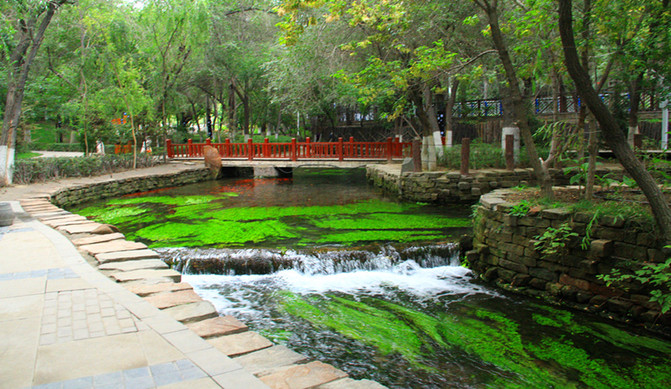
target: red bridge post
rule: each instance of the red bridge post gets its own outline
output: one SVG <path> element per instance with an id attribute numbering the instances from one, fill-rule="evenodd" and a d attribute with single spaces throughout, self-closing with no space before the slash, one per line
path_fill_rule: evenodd
<path id="1" fill-rule="evenodd" d="M 291 160 L 293 161 L 297 161 L 297 146 L 296 139 L 294 138 L 292 138 L 291 143 Z"/>
<path id="2" fill-rule="evenodd" d="M 268 138 L 264 138 L 263 151 L 263 155 L 265 158 L 269 158 L 270 156 L 270 151 L 269 140 Z"/>
<path id="3" fill-rule="evenodd" d="M 306 137 L 306 142 L 305 140 L 306 145 L 305 156 L 307 158 L 311 158 L 311 141 L 310 137 Z"/>
<path id="4" fill-rule="evenodd" d="M 344 146 L 342 137 L 339 137 L 338 140 L 337 152 L 339 161 L 343 161 L 344 158 L 343 153 L 343 146 Z"/>
<path id="5" fill-rule="evenodd" d="M 224 154 L 223 156 L 226 157 L 230 157 L 231 152 L 230 147 L 231 149 L 230 141 L 231 140 L 227 138 L 225 141 Z"/>
<path id="6" fill-rule="evenodd" d="M 187 144 L 187 155 L 188 157 L 192 157 L 194 156 L 193 149 L 192 139 L 188 139 Z"/>
<path id="7" fill-rule="evenodd" d="M 172 145 L 171 139 L 166 139 L 166 150 L 167 156 L 168 158 L 172 158 L 174 157 L 174 153 Z"/>
<path id="8" fill-rule="evenodd" d="M 254 139 L 250 138 L 247 143 L 248 145 L 248 160 L 251 161 L 253 160 L 254 154 L 254 147 L 253 140 Z"/>
<path id="9" fill-rule="evenodd" d="M 387 139 L 387 146 L 386 153 L 387 161 L 391 161 L 392 160 L 393 152 L 392 145 L 393 145 L 391 136 L 390 138 L 389 136 Z"/>

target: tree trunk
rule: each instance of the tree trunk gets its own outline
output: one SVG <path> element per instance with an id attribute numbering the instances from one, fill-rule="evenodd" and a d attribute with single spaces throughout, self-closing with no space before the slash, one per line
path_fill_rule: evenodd
<path id="1" fill-rule="evenodd" d="M 591 201 L 593 197 L 593 193 L 595 180 L 596 162 L 598 151 L 598 144 L 597 127 L 593 117 L 590 117 L 590 119 L 587 123 L 589 144 L 588 142 L 588 154 L 589 152 L 588 164 L 585 187 L 585 200 Z"/>
<path id="2" fill-rule="evenodd" d="M 501 32 L 498 19 L 498 12 L 496 8 L 496 0 L 492 1 L 491 3 L 487 0 L 475 0 L 476 4 L 482 8 L 486 13 L 488 17 L 491 30 L 491 34 L 493 42 L 503 66 L 508 83 L 513 107 L 513 113 L 516 124 L 520 130 L 521 136 L 526 146 L 530 164 L 531 164 L 536 178 L 540 186 L 542 195 L 548 198 L 553 198 L 552 184 L 552 180 L 548 170 L 543 166 L 539 158 L 532 136 L 530 127 L 528 121 L 525 103 L 520 87 L 517 75 Z"/>
<path id="3" fill-rule="evenodd" d="M 22 102 L 24 95 L 25 86 L 32 63 L 42 42 L 47 28 L 56 11 L 67 0 L 55 0 L 49 2 L 45 8 L 26 19 L 21 19 L 17 33 L 19 41 L 10 55 L 10 63 L 8 67 L 7 90 L 2 131 L 0 135 L 0 183 L 8 185 L 12 183 L 12 174 L 15 149 L 17 128 L 20 120 Z M 39 21 L 39 26 L 35 29 Z"/>
<path id="4" fill-rule="evenodd" d="M 453 132 L 454 128 L 453 111 L 456 101 L 457 91 L 459 84 L 459 79 L 456 77 L 454 77 L 450 86 L 449 90 L 449 94 L 446 100 L 445 111 L 445 129 L 446 147 L 453 147 Z"/>
<path id="5" fill-rule="evenodd" d="M 572 23 L 572 0 L 559 0 L 559 31 L 563 46 L 566 67 L 575 84 L 578 91 L 594 116 L 599 123 L 605 139 L 624 168 L 637 183 L 646 197 L 650 205 L 661 235 L 666 242 L 671 242 L 671 209 L 665 199 L 662 192 L 641 161 L 637 159 L 626 139 L 615 118 L 599 98 L 598 94 L 593 88 L 587 71 L 581 66 L 576 48 Z"/>
<path id="6" fill-rule="evenodd" d="M 644 72 L 640 72 L 637 77 L 630 81 L 629 85 L 630 105 L 628 120 L 628 142 L 632 147 L 634 143 L 634 135 L 639 133 L 638 120 L 639 107 L 641 94 L 640 85 L 643 80 Z"/>

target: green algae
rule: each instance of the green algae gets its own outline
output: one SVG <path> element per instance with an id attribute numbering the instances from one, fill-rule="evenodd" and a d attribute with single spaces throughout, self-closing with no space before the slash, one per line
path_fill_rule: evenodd
<path id="1" fill-rule="evenodd" d="M 226 207 L 222 199 L 231 194 L 226 192 L 223 197 L 214 195 L 173 197 L 165 196 L 126 197 L 109 201 L 103 206 L 94 206 L 81 209 L 77 211 L 98 221 L 118 225 L 127 236 L 145 241 L 152 247 L 199 246 L 233 247 L 248 244 L 260 244 L 271 241 L 287 245 L 305 246 L 313 244 L 353 245 L 371 241 L 408 242 L 445 240 L 449 228 L 463 228 L 468 226 L 468 218 L 452 218 L 439 214 L 425 215 L 412 213 L 421 209 L 423 205 L 372 200 L 342 205 L 291 207 L 270 206 L 266 207 Z"/>
<path id="2" fill-rule="evenodd" d="M 453 228 L 466 228 L 470 226 L 471 222 L 469 218 L 455 218 L 438 215 L 428 215 L 406 214 L 402 215 L 383 213 L 376 213 L 359 216 L 348 217 L 336 216 L 329 216 L 318 219 L 311 219 L 311 223 L 320 228 L 337 229 L 367 229 L 372 230 L 411 229 L 430 229 Z"/>
<path id="3" fill-rule="evenodd" d="M 152 196 L 130 197 L 125 197 L 111 200 L 106 203 L 109 205 L 125 205 L 149 203 L 169 205 L 183 205 L 204 204 L 227 197 L 234 197 L 239 195 L 234 192 L 226 192 L 219 195 L 220 196 L 208 195 L 174 196 Z"/>
<path id="4" fill-rule="evenodd" d="M 145 209 L 137 207 L 88 207 L 78 211 L 79 214 L 83 216 L 92 217 L 97 221 L 102 221 L 106 223 L 116 225 L 126 223 L 133 220 L 138 220 L 138 216 L 148 213 L 148 209 Z"/>
<path id="5" fill-rule="evenodd" d="M 295 294 L 285 291 L 278 294 L 282 309 L 290 314 L 304 319 L 317 326 L 330 328 L 351 339 L 358 340 L 375 347 L 384 355 L 398 353 L 411 363 L 416 362 L 422 350 L 422 342 L 413 329 L 404 323 L 397 320 L 393 314 L 362 303 L 337 299 L 325 302 L 317 307 Z"/>
<path id="6" fill-rule="evenodd" d="M 250 242 L 260 242 L 269 239 L 276 239 L 299 238 L 298 233 L 289 231 L 289 227 L 285 224 L 276 220 L 269 220 L 241 223 L 216 220 L 211 220 L 204 224 L 196 226 L 192 224 L 175 222 L 152 225 L 136 231 L 136 236 L 153 242 L 149 247 L 182 246 L 186 247 L 209 246 L 216 246 L 224 242 L 228 245 L 236 245 L 241 246 Z"/>
<path id="7" fill-rule="evenodd" d="M 291 315 L 304 319 L 316 326 L 329 328 L 347 337 L 375 347 L 383 355 L 397 353 L 407 360 L 413 368 L 434 371 L 435 367 L 429 366 L 428 361 L 438 352 L 437 347 L 452 355 L 458 351 L 479 359 L 493 371 L 487 385 L 494 387 L 569 387 L 584 386 L 598 388 L 658 387 L 671 377 L 671 368 L 664 363 L 664 358 L 655 358 L 644 352 L 648 357 L 626 367 L 618 367 L 599 357 L 595 357 L 566 337 L 572 329 L 564 327 L 563 322 L 573 319 L 573 313 L 551 309 L 544 309 L 550 317 L 532 313 L 533 321 L 542 326 L 549 326 L 559 332 L 555 338 L 528 338 L 520 333 L 520 324 L 500 311 L 472 307 L 458 315 L 440 314 L 436 317 L 392 302 L 371 298 L 359 301 L 333 296 L 303 298 L 290 292 L 279 293 L 281 308 Z M 665 352 L 668 348 L 664 342 L 643 340 L 643 345 L 650 345 L 654 350 Z M 589 327 L 574 323 L 577 336 L 591 335 L 594 331 L 581 331 Z M 604 324 L 609 332 L 619 334 L 619 330 Z M 637 338 L 629 336 L 629 342 L 638 345 Z"/>
<path id="8" fill-rule="evenodd" d="M 418 241 L 427 241 L 445 239 L 445 235 L 439 235 L 438 232 L 431 234 L 424 231 L 397 231 L 375 230 L 373 231 L 361 230 L 353 231 L 325 234 L 316 240 L 316 243 L 321 244 L 329 243 L 350 244 L 359 242 L 378 241 L 394 241 L 404 243 Z M 301 242 L 301 244 L 307 244 L 310 242 Z"/>

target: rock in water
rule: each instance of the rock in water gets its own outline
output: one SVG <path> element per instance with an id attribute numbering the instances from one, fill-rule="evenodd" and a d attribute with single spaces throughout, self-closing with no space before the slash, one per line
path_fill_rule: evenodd
<path id="1" fill-rule="evenodd" d="M 119 230 L 116 226 L 108 224 L 103 224 L 98 227 L 94 230 L 90 232 L 93 234 L 102 235 L 115 233 L 119 232 Z"/>
<path id="2" fill-rule="evenodd" d="M 211 146 L 204 146 L 203 151 L 205 165 L 213 174 L 216 178 L 219 174 L 222 166 L 221 157 L 217 149 Z"/>

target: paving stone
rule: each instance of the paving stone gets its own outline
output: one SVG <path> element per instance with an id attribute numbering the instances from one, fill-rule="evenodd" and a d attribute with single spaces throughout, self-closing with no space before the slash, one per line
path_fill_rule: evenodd
<path id="1" fill-rule="evenodd" d="M 163 309 L 180 305 L 202 301 L 202 298 L 192 290 L 186 290 L 182 291 L 161 293 L 146 297 L 144 299 L 159 309 Z"/>
<path id="2" fill-rule="evenodd" d="M 163 312 L 166 312 L 176 320 L 183 323 L 188 323 L 207 319 L 218 316 L 217 311 L 211 303 L 207 301 L 201 301 L 199 302 L 191 303 L 168 308 L 164 309 Z"/>
<path id="3" fill-rule="evenodd" d="M 232 357 L 249 353 L 266 348 L 270 347 L 274 344 L 264 337 L 253 331 L 247 331 L 242 333 L 229 335 L 208 339 L 207 341 L 220 351 Z"/>
<path id="4" fill-rule="evenodd" d="M 157 259 L 145 259 L 141 260 L 137 260 L 118 262 L 111 262 L 104 264 L 99 265 L 99 270 L 110 270 L 125 271 L 123 272 L 145 269 L 165 269 L 169 268 L 167 264 L 161 260 Z"/>
<path id="5" fill-rule="evenodd" d="M 271 388 L 278 389 L 305 389 L 328 383 L 338 379 L 347 377 L 347 374 L 342 371 L 337 369 L 330 365 L 317 361 L 302 365 L 296 365 L 284 368 L 272 374 L 265 376 L 259 378 Z"/>
<path id="6" fill-rule="evenodd" d="M 328 384 L 319 385 L 316 389 L 386 389 L 387 387 L 382 385 L 377 382 L 365 379 L 361 380 L 356 380 L 349 378 L 343 378 L 327 383 Z"/>
<path id="7" fill-rule="evenodd" d="M 262 376 L 270 374 L 274 372 L 279 368 L 302 363 L 307 362 L 309 358 L 292 350 L 282 345 L 276 345 L 271 347 L 234 358 L 235 361 L 241 365 L 248 371 L 257 376 Z"/>
<path id="8" fill-rule="evenodd" d="M 96 260 L 101 264 L 111 262 L 116 262 L 143 259 L 159 258 L 159 255 L 155 251 L 147 249 L 138 250 L 124 251 L 104 253 L 95 255 Z"/>
<path id="9" fill-rule="evenodd" d="M 145 249 L 148 247 L 145 244 L 137 242 L 129 241 L 122 239 L 118 239 L 111 241 L 80 246 L 80 249 L 85 251 L 92 255 L 93 255 L 111 252 L 117 252 L 134 250 Z"/>
<path id="10" fill-rule="evenodd" d="M 123 239 L 126 237 L 120 233 L 114 233 L 112 234 L 98 235 L 81 238 L 72 240 L 72 243 L 78 246 L 86 245 L 105 242 L 118 239 Z"/>
<path id="11" fill-rule="evenodd" d="M 173 269 L 141 269 L 143 270 L 125 271 L 113 273 L 109 276 L 118 282 L 126 282 L 140 280 L 144 279 L 167 278 L 174 280 L 176 282 L 181 282 L 181 274 Z"/>
<path id="12" fill-rule="evenodd" d="M 178 283 L 164 283 L 149 285 L 137 284 L 133 285 L 125 284 L 123 286 L 130 291 L 142 297 L 148 296 L 153 294 L 172 291 L 176 291 L 193 289 L 191 285 L 184 282 Z"/>
<path id="13" fill-rule="evenodd" d="M 92 223 L 82 224 L 67 226 L 57 227 L 58 230 L 66 232 L 70 234 L 85 233 L 89 233 L 99 227 L 101 224 L 93 222 Z"/>
<path id="14" fill-rule="evenodd" d="M 243 332 L 248 330 L 247 326 L 231 315 L 227 315 L 188 324 L 187 327 L 203 338 L 207 338 L 232 334 Z"/>
<path id="15" fill-rule="evenodd" d="M 45 221 L 44 223 L 48 225 L 53 228 L 68 226 L 78 225 L 90 223 L 89 219 L 79 219 L 52 221 Z"/>

